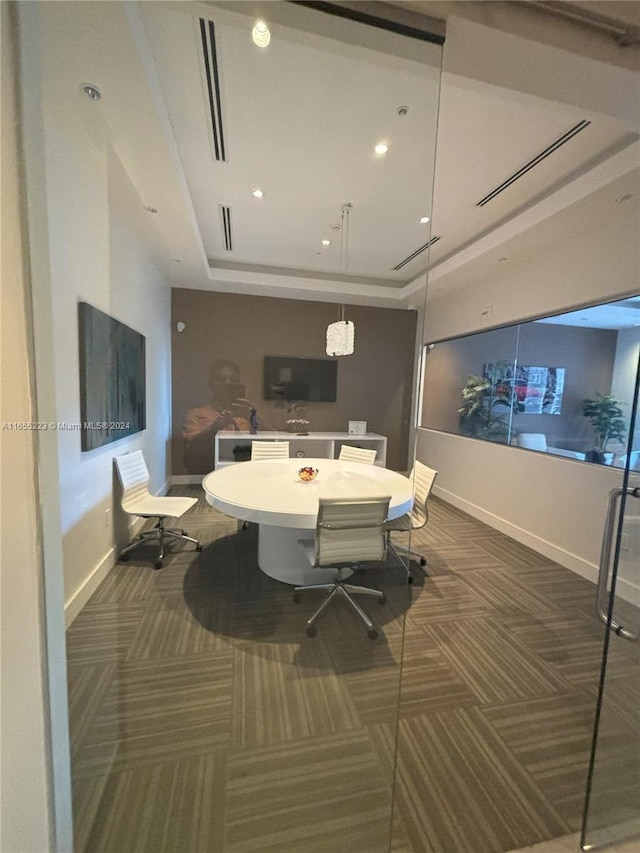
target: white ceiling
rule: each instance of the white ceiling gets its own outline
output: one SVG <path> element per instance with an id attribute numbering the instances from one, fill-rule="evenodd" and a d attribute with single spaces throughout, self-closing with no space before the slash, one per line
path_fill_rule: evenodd
<path id="1" fill-rule="evenodd" d="M 494 251 L 506 253 L 512 240 L 524 250 L 529 232 L 545 239 L 576 227 L 592 194 L 618 181 L 621 188 L 638 159 L 637 128 L 628 122 L 548 97 L 525 97 L 496 86 L 474 85 L 451 73 L 440 74 L 440 48 L 289 4 L 158 2 L 57 4 L 50 14 L 65 18 L 69 50 L 61 59 L 60 88 L 71 85 L 88 122 L 99 123 L 115 150 L 154 223 L 157 249 L 176 286 L 380 304 L 409 304 L 430 263 L 430 280 L 449 287 L 448 271 Z M 199 20 L 214 21 L 227 162 L 215 161 L 210 116 Z M 483 207 L 477 202 L 582 120 L 590 124 Z M 250 36 L 255 10 L 261 8 L 273 31 L 270 46 L 257 49 Z M 347 276 L 339 275 L 346 262 L 340 255 L 340 207 L 351 201 Z M 224 249 L 220 206 L 231 212 L 233 250 Z M 97 83 L 104 97 L 95 104 L 77 94 L 83 81 Z M 392 268 L 434 236 L 441 239 L 396 272 Z M 386 158 L 375 157 L 372 146 L 382 139 L 390 145 Z M 433 186 L 433 221 L 426 226 L 418 222 L 432 207 Z M 259 201 L 250 194 L 258 186 L 265 192 Z M 435 176 L 432 157 L 437 133 Z M 410 108 L 400 117 L 398 107 Z"/>

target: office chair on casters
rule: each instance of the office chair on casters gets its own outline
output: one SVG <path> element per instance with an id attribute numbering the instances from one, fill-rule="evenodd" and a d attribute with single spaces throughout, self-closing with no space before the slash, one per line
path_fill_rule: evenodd
<path id="1" fill-rule="evenodd" d="M 375 449 L 368 449 L 356 447 L 349 445 L 342 445 L 340 451 L 339 460 L 344 461 L 348 461 L 359 462 L 367 464 L 374 464 L 376 458 L 377 452 Z"/>
<path id="2" fill-rule="evenodd" d="M 197 498 L 164 496 L 158 497 L 151 494 L 148 489 L 150 476 L 142 452 L 137 451 L 114 458 L 123 492 L 120 504 L 126 513 L 140 517 L 157 519 L 156 527 L 151 530 L 143 532 L 120 552 L 119 559 L 123 561 L 128 560 L 128 552 L 144 542 L 157 539 L 159 546 L 159 554 L 154 566 L 157 569 L 161 568 L 164 556 L 164 542 L 167 537 L 194 542 L 196 551 L 202 551 L 202 547 L 197 540 L 189 536 L 185 530 L 164 527 L 166 519 L 180 517 L 197 502 Z"/>
<path id="3" fill-rule="evenodd" d="M 377 631 L 373 623 L 352 596 L 362 594 L 377 598 L 381 605 L 387 600 L 381 591 L 347 583 L 342 580 L 342 569 L 353 568 L 364 562 L 382 562 L 386 559 L 387 542 L 385 526 L 387 520 L 390 496 L 364 499 L 350 499 L 320 498 L 315 536 L 314 540 L 299 540 L 311 565 L 336 570 L 337 576 L 332 582 L 299 586 L 294 589 L 294 600 L 298 601 L 302 592 L 309 590 L 323 590 L 329 593 L 320 606 L 307 622 L 307 635 L 313 637 L 316 632 L 315 622 L 332 600 L 337 596 L 343 596 L 364 623 L 370 638 L 375 639 Z"/>
<path id="4" fill-rule="evenodd" d="M 251 460 L 276 459 L 285 458 L 289 458 L 289 441 L 276 441 L 266 440 L 264 441 L 253 441 L 251 445 Z"/>
<path id="5" fill-rule="evenodd" d="M 421 566 L 426 565 L 426 558 L 420 553 L 408 548 L 399 547 L 399 549 L 391 542 L 391 535 L 394 531 L 407 533 L 424 527 L 428 520 L 428 499 L 438 472 L 416 460 L 410 478 L 414 484 L 414 504 L 411 512 L 389 522 L 387 526 L 387 544 L 390 551 L 407 572 L 407 583 L 413 583 L 413 577 L 410 567 L 410 557 L 418 559 Z M 399 550 L 406 556 L 406 564 L 400 555 Z"/>

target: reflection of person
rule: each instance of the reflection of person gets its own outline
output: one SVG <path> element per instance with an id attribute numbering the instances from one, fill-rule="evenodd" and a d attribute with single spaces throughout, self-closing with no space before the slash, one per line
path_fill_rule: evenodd
<path id="1" fill-rule="evenodd" d="M 240 381 L 239 367 L 234 361 L 227 359 L 218 359 L 213 362 L 210 372 L 209 383 L 211 390 L 211 401 L 205 405 L 193 408 L 186 415 L 183 427 L 184 451 L 184 461 L 187 472 L 195 474 L 206 474 L 214 468 L 214 450 L 215 436 L 218 431 L 249 431 L 253 404 L 244 397 L 245 387 Z"/>

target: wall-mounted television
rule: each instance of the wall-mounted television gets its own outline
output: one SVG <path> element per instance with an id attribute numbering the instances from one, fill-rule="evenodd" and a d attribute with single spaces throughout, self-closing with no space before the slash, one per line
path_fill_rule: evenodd
<path id="1" fill-rule="evenodd" d="M 337 394 L 337 362 L 330 359 L 319 359 L 264 356 L 264 399 L 270 400 L 279 399 L 290 401 L 335 402 Z"/>

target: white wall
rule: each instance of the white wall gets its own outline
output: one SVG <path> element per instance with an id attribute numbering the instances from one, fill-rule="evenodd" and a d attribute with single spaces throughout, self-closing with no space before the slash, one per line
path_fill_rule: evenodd
<path id="1" fill-rule="evenodd" d="M 418 439 L 418 458 L 440 472 L 434 492 L 468 512 L 584 576 L 594 580 L 599 559 L 608 491 L 622 482 L 621 471 L 497 445 L 420 428 Z M 596 246 L 590 233 L 548 248 L 541 258 L 535 256 L 492 277 L 479 280 L 472 288 L 454 291 L 427 304 L 425 340 L 435 340 L 479 330 L 478 316 L 482 305 L 493 305 L 491 325 L 508 324 L 535 314 L 565 310 L 598 297 L 602 301 L 613 300 L 632 286 L 640 291 L 637 236 L 633 218 L 621 217 L 601 224 L 602 241 Z M 629 368 L 623 377 L 619 372 L 616 393 L 626 401 L 633 392 L 633 371 Z M 628 583 L 619 590 L 628 598 L 636 598 L 640 590 Z M 602 248 L 610 237 L 614 251 L 605 257 Z"/>
<path id="2" fill-rule="evenodd" d="M 640 291 L 640 252 L 637 211 L 615 203 L 612 198 L 610 207 L 598 221 L 586 223 L 583 232 L 569 240 L 563 239 L 543 246 L 537 254 L 525 256 L 520 263 L 516 257 L 504 264 L 493 263 L 492 272 L 474 279 L 472 285 L 458 288 L 456 270 L 448 274 L 444 284 L 440 281 L 429 285 L 424 340 L 428 342 L 513 323 L 545 314 L 562 313 L 586 304 L 613 300 Z M 481 315 L 486 306 L 492 306 L 490 319 L 483 319 Z M 470 275 L 467 267 L 457 274 L 466 282 Z M 444 288 L 438 293 L 435 288 Z"/>
<path id="3" fill-rule="evenodd" d="M 44 588 L 38 519 L 35 438 L 33 431 L 1 430 L 0 435 L 2 466 L 1 493 L 2 548 L 1 581 L 1 665 L 2 683 L 1 706 L 1 746 L 2 762 L 0 850 L 40 853 L 51 848 L 54 830 L 48 791 L 51 776 L 48 707 L 46 695 L 46 662 L 44 612 Z M 29 278 L 25 260 L 25 231 L 22 220 L 23 189 L 19 180 L 18 149 L 19 143 L 15 93 L 15 40 L 7 3 L 0 4 L 1 51 L 2 205 L 1 285 L 2 291 L 1 341 L 2 349 L 1 413 L 3 423 L 36 421 L 30 338 Z"/>
<path id="4" fill-rule="evenodd" d="M 162 272 L 155 266 L 143 241 L 144 219 L 149 217 L 114 152 L 99 104 L 89 100 L 60 73 L 60 49 L 54 37 L 45 42 L 43 65 L 45 112 L 46 201 L 49 227 L 51 291 L 55 294 L 52 317 L 56 421 L 75 425 L 81 421 L 80 408 L 77 304 L 84 300 L 142 333 L 146 339 L 147 430 L 86 453 L 80 450 L 80 432 L 72 429 L 57 431 L 57 447 L 60 478 L 60 508 L 64 558 L 65 600 L 69 623 L 114 562 L 116 539 L 128 536 L 114 498 L 113 456 L 142 448 L 152 475 L 151 489 L 159 493 L 167 488 L 167 451 L 170 423 L 170 287 Z M 57 3 L 42 11 L 45 26 Z"/>

